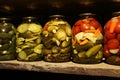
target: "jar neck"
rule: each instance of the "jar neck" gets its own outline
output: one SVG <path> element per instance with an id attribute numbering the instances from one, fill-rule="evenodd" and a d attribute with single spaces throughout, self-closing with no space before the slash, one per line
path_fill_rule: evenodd
<path id="1" fill-rule="evenodd" d="M 0 18 L 0 23 L 8 23 L 12 20 L 10 18 Z"/>
<path id="2" fill-rule="evenodd" d="M 30 17 L 32 16 L 28 17 L 23 17 L 23 23 L 38 23 L 37 18 L 35 17 Z"/>
<path id="3" fill-rule="evenodd" d="M 64 16 L 62 15 L 53 15 L 49 16 L 50 20 L 55 21 L 57 21 L 64 20 Z"/>
<path id="4" fill-rule="evenodd" d="M 96 14 L 90 13 L 83 13 L 79 15 L 81 19 L 90 18 L 94 18 Z"/>
<path id="5" fill-rule="evenodd" d="M 116 17 L 120 16 L 120 11 L 118 12 L 114 12 L 112 13 L 112 17 Z"/>

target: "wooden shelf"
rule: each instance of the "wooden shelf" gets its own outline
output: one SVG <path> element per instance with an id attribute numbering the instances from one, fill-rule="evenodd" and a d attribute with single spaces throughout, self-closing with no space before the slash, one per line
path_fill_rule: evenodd
<path id="1" fill-rule="evenodd" d="M 42 61 L 32 62 L 22 62 L 14 60 L 10 61 L 0 61 L 0 69 L 6 69 L 21 70 L 34 71 L 41 72 L 45 72 L 60 73 L 70 74 L 83 75 L 99 76 L 117 77 L 120 77 L 120 66 L 110 65 L 105 63 L 93 64 L 79 64 L 71 62 L 59 63 L 51 63 Z"/>

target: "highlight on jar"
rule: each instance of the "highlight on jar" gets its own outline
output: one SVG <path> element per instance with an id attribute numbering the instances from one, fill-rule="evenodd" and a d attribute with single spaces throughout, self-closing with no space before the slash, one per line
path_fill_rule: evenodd
<path id="1" fill-rule="evenodd" d="M 95 19 L 95 17 L 96 15 L 92 13 L 82 13 L 84 14 L 80 14 L 80 19 L 76 22 L 75 23 L 72 28 L 72 46 L 73 50 L 72 57 L 72 61 L 76 63 L 90 64 L 94 64 L 102 62 L 103 58 L 103 32 L 101 24 Z"/>
<path id="2" fill-rule="evenodd" d="M 43 29 L 43 43 L 44 47 L 43 48 L 44 60 L 50 62 L 65 62 L 70 61 L 71 55 L 71 47 L 72 49 L 71 43 L 72 45 L 71 40 L 72 33 L 71 28 L 71 27 L 68 22 L 64 20 L 64 16 L 62 15 L 52 15 L 51 14 L 50 19 L 45 25 Z"/>
<path id="3" fill-rule="evenodd" d="M 111 19 L 107 21 L 107 22 L 104 27 L 104 52 L 106 59 L 106 61 L 104 62 L 115 65 L 120 65 L 120 12 L 113 12 L 112 15 L 113 15 Z"/>

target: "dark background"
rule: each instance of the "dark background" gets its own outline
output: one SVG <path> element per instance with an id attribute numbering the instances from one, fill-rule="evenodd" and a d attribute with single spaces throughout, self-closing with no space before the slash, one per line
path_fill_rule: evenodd
<path id="1" fill-rule="evenodd" d="M 61 14 L 65 16 L 66 16 L 66 20 L 71 24 L 72 27 L 75 22 L 75 21 L 79 19 L 78 15 L 81 13 L 87 12 L 91 12 L 96 14 L 97 15 L 97 19 L 104 27 L 104 25 L 111 17 L 112 12 L 115 12 L 120 10 L 120 0 L 0 0 L 0 17 L 7 16 L 12 17 L 14 21 L 13 22 L 16 26 L 21 23 L 21 17 L 28 16 L 35 16 L 39 18 L 39 21 L 43 27 L 48 20 L 50 15 L 57 14 Z"/>
<path id="2" fill-rule="evenodd" d="M 66 20 L 70 23 L 71 27 L 72 27 L 75 22 L 76 21 L 80 18 L 77 16 L 81 13 L 87 12 L 91 12 L 96 14 L 97 16 L 96 18 L 101 24 L 103 28 L 105 24 L 112 16 L 112 13 L 118 11 L 120 11 L 120 0 L 0 0 L 0 17 L 9 17 L 13 18 L 12 23 L 17 27 L 22 21 L 22 19 L 21 18 L 25 16 L 35 16 L 39 18 L 39 21 L 42 26 L 44 26 L 44 24 L 50 19 L 48 18 L 50 15 L 57 14 L 61 14 L 65 16 Z M 0 79 L 9 79 L 7 78 L 14 80 L 20 79 L 29 80 L 27 79 L 38 80 L 42 79 L 49 80 L 89 80 L 87 79 L 96 80 L 113 80 L 113 79 L 117 80 L 117 78 L 101 76 L 91 76 L 68 74 L 52 73 L 42 72 L 24 71 L 12 70 L 0 69 Z"/>

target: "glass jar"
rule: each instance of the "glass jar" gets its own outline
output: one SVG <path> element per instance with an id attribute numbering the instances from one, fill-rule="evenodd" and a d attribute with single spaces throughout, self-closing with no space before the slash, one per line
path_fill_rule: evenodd
<path id="1" fill-rule="evenodd" d="M 16 47 L 16 43 L 15 45 L 16 36 L 15 38 L 16 33 L 16 30 L 14 26 L 11 22 L 11 18 L 3 17 L 5 18 L 0 18 L 0 61 L 7 60 L 12 60 L 16 58 L 16 49 L 15 51 Z"/>
<path id="2" fill-rule="evenodd" d="M 107 21 L 107 22 L 104 27 L 104 54 L 106 58 L 105 62 L 111 64 L 116 65 L 120 65 L 120 12 L 113 12 L 113 14 L 111 15 L 113 15 L 111 19 Z"/>
<path id="3" fill-rule="evenodd" d="M 100 63 L 102 61 L 103 55 L 103 46 L 102 48 L 103 43 L 103 39 L 102 28 L 100 24 L 95 18 L 95 14 L 91 13 L 82 13 L 84 14 L 80 14 L 80 19 L 76 22 L 75 23 L 72 28 L 72 49 L 73 47 L 72 61 L 76 63 L 89 64 L 93 64 Z"/>
<path id="4" fill-rule="evenodd" d="M 39 22 L 38 22 L 36 17 L 31 17 L 31 16 L 29 17 L 23 17 L 23 22 L 17 27 L 16 40 L 16 47 L 17 45 L 16 49 L 17 55 L 17 60 L 22 61 L 36 61 L 41 60 L 43 55 L 42 53 L 42 49 L 43 45 L 41 41 L 42 41 L 42 36 L 41 38 L 42 31 L 42 27 Z"/>
<path id="5" fill-rule="evenodd" d="M 50 20 L 46 23 L 43 29 L 43 41 L 44 49 L 43 47 L 44 60 L 50 62 L 65 62 L 70 60 L 71 47 L 71 35 L 72 37 L 71 26 L 64 20 L 64 16 L 62 15 L 52 15 L 51 17 L 50 15 Z"/>

